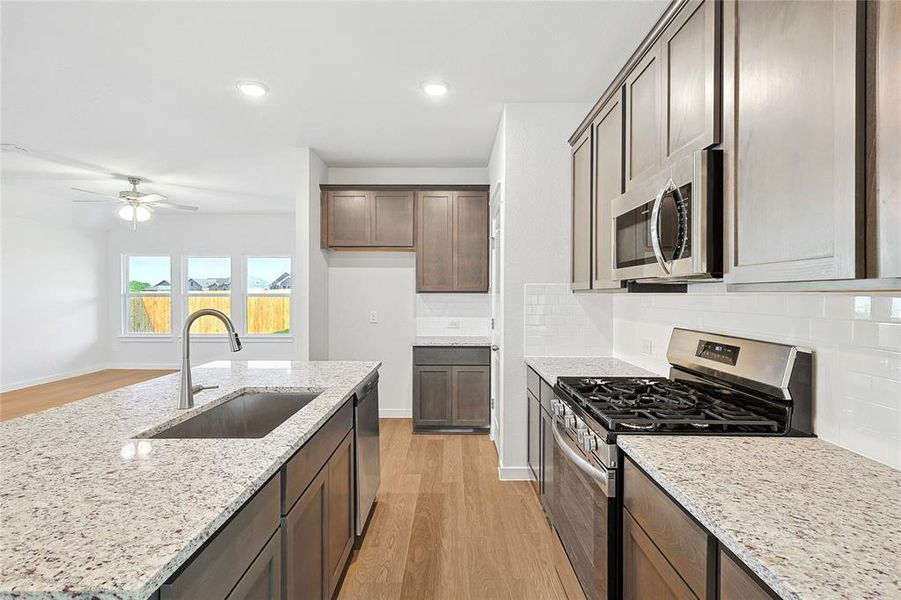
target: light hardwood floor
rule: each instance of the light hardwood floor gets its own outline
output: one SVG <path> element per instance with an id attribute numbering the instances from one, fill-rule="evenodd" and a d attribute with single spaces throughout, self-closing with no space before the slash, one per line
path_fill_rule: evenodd
<path id="1" fill-rule="evenodd" d="M 98 394 L 176 372 L 172 370 L 107 369 L 88 374 L 20 389 L 0 394 L 0 421 L 12 419 L 35 412 L 39 412 Z"/>
<path id="2" fill-rule="evenodd" d="M 384 419 L 380 421 L 382 479 L 370 525 L 360 549 L 355 553 L 340 592 L 339 599 L 547 599 L 584 598 L 555 532 L 549 527 L 530 482 L 499 482 L 497 456 L 493 443 L 484 435 L 413 435 L 410 419 Z"/>

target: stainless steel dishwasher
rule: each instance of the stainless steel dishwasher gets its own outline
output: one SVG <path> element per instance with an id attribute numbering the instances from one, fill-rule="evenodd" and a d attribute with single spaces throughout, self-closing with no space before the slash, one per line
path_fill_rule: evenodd
<path id="1" fill-rule="evenodd" d="M 373 506 L 380 481 L 379 418 L 378 389 L 378 373 L 361 384 L 356 393 L 354 414 L 355 434 L 356 498 L 356 533 L 358 537 L 362 535 Z"/>

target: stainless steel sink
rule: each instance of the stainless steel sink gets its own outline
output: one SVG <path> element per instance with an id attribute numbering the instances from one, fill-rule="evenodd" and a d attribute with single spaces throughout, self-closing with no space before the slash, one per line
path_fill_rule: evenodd
<path id="1" fill-rule="evenodd" d="M 243 438 L 262 438 L 318 396 L 319 392 L 293 393 L 276 393 L 270 392 L 258 393 L 248 392 L 228 400 L 223 403 L 151 436 L 153 438 L 184 439 Z"/>

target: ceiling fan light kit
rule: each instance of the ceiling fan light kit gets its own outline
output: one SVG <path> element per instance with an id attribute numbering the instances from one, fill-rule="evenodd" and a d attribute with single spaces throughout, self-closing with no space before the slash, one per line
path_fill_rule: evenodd
<path id="1" fill-rule="evenodd" d="M 134 229 L 136 230 L 138 222 L 146 222 L 152 217 L 155 208 L 168 208 L 180 210 L 197 211 L 198 207 L 168 202 L 166 196 L 155 193 L 146 193 L 138 191 L 137 186 L 143 181 L 139 178 L 129 176 L 128 180 L 133 189 L 120 191 L 117 196 L 111 196 L 107 194 L 78 188 L 72 188 L 73 190 L 102 197 L 103 199 L 90 200 L 84 199 L 73 199 L 74 202 L 118 202 L 122 204 L 117 212 L 118 216 L 124 220 L 131 221 Z"/>

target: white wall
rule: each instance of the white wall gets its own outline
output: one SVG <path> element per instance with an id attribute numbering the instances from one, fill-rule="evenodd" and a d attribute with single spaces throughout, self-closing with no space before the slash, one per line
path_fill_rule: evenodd
<path id="1" fill-rule="evenodd" d="M 500 428 L 501 415 L 504 407 L 504 364 L 505 349 L 502 345 L 505 320 L 504 313 L 504 292 L 503 279 L 505 254 L 504 249 L 505 202 L 506 148 L 506 106 L 502 112 L 489 160 L 488 169 L 492 198 L 491 226 L 494 227 L 495 212 L 497 213 L 498 233 L 499 239 L 494 241 L 494 250 L 497 256 L 490 256 L 492 269 L 497 269 L 498 273 L 492 272 L 491 277 L 494 299 L 497 306 L 492 341 L 499 348 L 493 358 L 492 383 L 492 394 L 496 394 L 497 400 L 491 414 L 491 438 L 494 442 L 499 456 L 502 455 Z"/>
<path id="2" fill-rule="evenodd" d="M 300 148 L 298 152 L 298 192 L 296 212 L 296 248 L 307 247 L 306 255 L 297 259 L 308 265 L 306 276 L 303 282 L 304 290 L 300 298 L 307 298 L 308 311 L 303 310 L 302 306 L 297 307 L 308 332 L 307 342 L 309 350 L 307 357 L 311 360 L 327 360 L 329 356 L 329 283 L 327 251 L 320 249 L 320 183 L 325 182 L 328 176 L 328 168 L 311 148 Z"/>
<path id="3" fill-rule="evenodd" d="M 181 355 L 180 326 L 185 316 L 183 308 L 176 297 L 173 301 L 173 336 L 159 341 L 144 341 L 121 337 L 122 302 L 121 298 L 122 258 L 124 254 L 163 254 L 172 256 L 172 283 L 183 281 L 181 256 L 230 256 L 232 260 L 232 277 L 235 282 L 243 273 L 242 258 L 249 255 L 266 256 L 294 255 L 294 224 L 292 215 L 222 215 L 200 214 L 158 215 L 133 231 L 125 221 L 110 230 L 108 237 L 107 266 L 109 275 L 106 287 L 109 310 L 106 324 L 109 341 L 108 363 L 114 367 L 145 368 L 179 368 Z M 192 360 L 193 364 L 220 359 L 290 359 L 298 356 L 301 334 L 295 333 L 288 339 L 277 341 L 262 341 L 243 336 L 244 348 L 239 354 L 232 354 L 224 341 L 195 338 L 192 342 Z M 292 260 L 293 283 L 303 279 L 304 265 L 294 256 Z M 243 299 L 234 294 L 232 298 L 233 315 L 243 310 Z M 298 332 L 297 311 L 292 308 L 292 331 Z M 296 306 L 299 302 L 296 289 L 292 295 L 292 304 Z"/>
<path id="4" fill-rule="evenodd" d="M 617 295 L 614 299 L 614 352 L 621 358 L 662 373 L 667 371 L 666 350 L 673 325 L 800 345 L 814 349 L 815 404 L 815 433 L 821 438 L 897 468 L 901 468 L 901 296 L 881 295 L 807 294 L 725 294 L 717 284 L 691 286 L 689 294 Z M 650 340 L 652 355 L 642 354 L 642 344 Z"/>
<path id="5" fill-rule="evenodd" d="M 67 226 L 4 214 L 2 220 L 2 288 L 0 292 L 0 335 L 2 339 L 0 381 L 0 388 L 8 390 L 103 368 L 106 361 L 106 258 L 106 236 L 103 231 Z"/>
<path id="6" fill-rule="evenodd" d="M 590 107 L 583 103 L 540 103 L 536 104 L 507 104 L 498 137 L 503 143 L 503 149 L 494 149 L 489 170 L 494 176 L 503 173 L 503 192 L 502 259 L 503 329 L 501 351 L 503 385 L 499 411 L 499 429 L 500 475 L 506 479 L 526 479 L 530 477 L 527 465 L 526 446 L 527 419 L 525 383 L 524 344 L 525 288 L 526 283 L 563 283 L 569 281 L 570 227 L 569 199 L 571 194 L 570 151 L 567 139 Z M 503 166 L 496 164 L 502 156 Z"/>
<path id="7" fill-rule="evenodd" d="M 380 371 L 380 410 L 383 417 L 410 417 L 412 413 L 412 344 L 416 335 L 487 335 L 490 307 L 487 294 L 415 294 L 415 253 L 409 252 L 328 252 L 328 296 L 329 358 L 333 360 L 381 360 L 384 366 Z M 481 168 L 328 168 L 328 183 L 371 184 L 483 184 L 487 183 L 487 169 Z M 371 311 L 377 311 L 378 324 L 368 323 Z M 460 329 L 449 326 L 456 320 L 460 321 Z"/>

